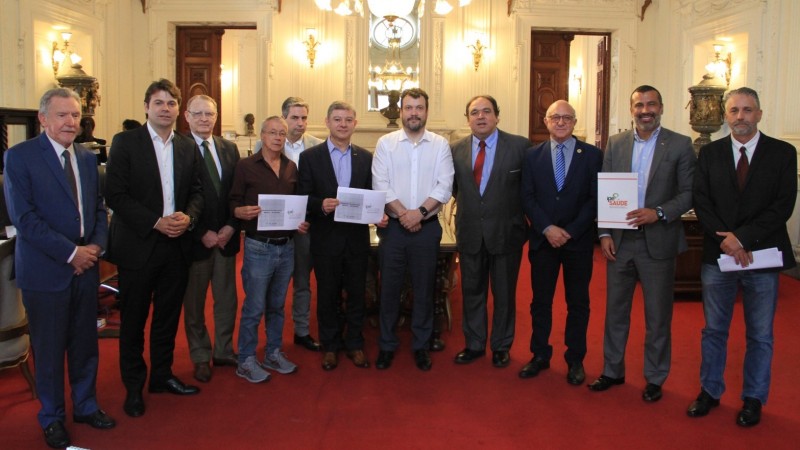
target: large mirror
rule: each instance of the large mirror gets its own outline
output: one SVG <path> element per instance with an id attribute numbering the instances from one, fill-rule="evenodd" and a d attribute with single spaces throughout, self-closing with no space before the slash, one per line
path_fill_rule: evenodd
<path id="1" fill-rule="evenodd" d="M 376 2 L 370 2 L 369 39 L 369 54 L 368 109 L 376 112 L 390 106 L 389 98 L 392 91 L 400 92 L 405 89 L 419 86 L 419 30 L 420 18 L 414 1 L 382 2 L 381 8 L 372 7 Z M 410 3 L 410 7 L 403 7 L 402 3 Z"/>

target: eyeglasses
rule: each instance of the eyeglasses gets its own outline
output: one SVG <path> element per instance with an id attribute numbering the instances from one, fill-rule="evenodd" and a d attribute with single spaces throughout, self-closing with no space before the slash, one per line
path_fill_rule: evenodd
<path id="1" fill-rule="evenodd" d="M 570 123 L 575 120 L 575 116 L 571 115 L 552 115 L 547 117 L 548 120 L 552 122 L 557 123 L 563 120 L 565 124 L 566 123 Z"/>
<path id="2" fill-rule="evenodd" d="M 197 118 L 202 117 L 207 118 L 211 118 L 215 117 L 217 113 L 215 112 L 192 111 L 188 111 L 193 118 Z"/>
<path id="3" fill-rule="evenodd" d="M 272 137 L 281 137 L 285 138 L 287 136 L 287 132 L 283 131 L 276 131 L 272 130 L 274 131 L 269 131 L 265 133 Z"/>

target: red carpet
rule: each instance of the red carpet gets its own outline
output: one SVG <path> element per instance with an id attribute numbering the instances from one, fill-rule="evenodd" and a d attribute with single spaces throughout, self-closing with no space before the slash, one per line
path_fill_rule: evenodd
<path id="1" fill-rule="evenodd" d="M 132 420 L 121 411 L 124 394 L 118 371 L 117 340 L 102 338 L 98 398 L 103 408 L 118 420 L 117 428 L 104 432 L 66 421 L 75 446 L 94 449 L 243 449 L 374 448 L 397 449 L 492 448 L 688 449 L 797 448 L 800 437 L 800 394 L 796 372 L 800 368 L 799 281 L 782 276 L 779 308 L 775 326 L 776 341 L 771 396 L 759 426 L 744 430 L 733 423 L 738 410 L 744 343 L 741 307 L 734 318 L 726 379 L 729 391 L 708 417 L 693 420 L 685 416 L 685 409 L 698 393 L 700 333 L 703 324 L 701 303 L 688 301 L 675 303 L 672 372 L 664 387 L 664 398 L 656 404 L 647 404 L 639 398 L 645 383 L 642 376 L 643 333 L 641 299 L 638 290 L 627 356 L 627 384 L 603 393 L 590 392 L 585 386 L 573 387 L 565 382 L 566 367 L 562 359 L 565 308 L 560 287 L 554 309 L 554 356 L 552 367 L 534 379 L 520 380 L 516 373 L 530 357 L 529 266 L 524 261 L 519 284 L 517 334 L 510 368 L 494 369 L 489 358 L 464 367 L 453 364 L 453 357 L 462 347 L 460 291 L 453 294 L 454 330 L 444 333 L 447 350 L 433 354 L 434 368 L 426 374 L 415 368 L 409 348 L 410 334 L 407 325 L 401 330 L 402 347 L 389 371 L 356 368 L 344 357 L 334 372 L 322 372 L 319 356 L 293 345 L 289 302 L 284 337 L 286 354 L 301 367 L 297 374 L 283 376 L 276 373 L 267 384 L 252 385 L 235 376 L 233 368 L 219 368 L 198 397 L 180 398 L 167 394 L 145 394 L 147 411 L 144 417 Z M 0 372 L 0 449 L 46 448 L 35 418 L 38 407 L 17 369 Z M 602 337 L 605 291 L 605 265 L 597 252 L 592 292 L 589 352 L 586 359 L 587 382 L 598 376 L 602 366 Z M 177 344 L 174 372 L 185 381 L 193 381 L 182 325 Z M 367 326 L 367 353 L 373 361 L 377 353 L 377 329 Z"/>

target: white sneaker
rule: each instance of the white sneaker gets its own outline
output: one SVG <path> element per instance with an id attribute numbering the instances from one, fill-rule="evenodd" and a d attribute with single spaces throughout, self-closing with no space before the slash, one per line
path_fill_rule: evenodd
<path id="1" fill-rule="evenodd" d="M 280 349 L 276 349 L 271 355 L 267 355 L 264 361 L 261 365 L 262 368 L 272 370 L 282 374 L 289 374 L 294 372 L 297 370 L 297 366 L 286 358 L 286 354 L 280 351 Z"/>
<path id="2" fill-rule="evenodd" d="M 270 380 L 270 374 L 263 370 L 254 356 L 250 356 L 246 358 L 245 362 L 239 364 L 236 370 L 236 375 L 243 378 L 252 383 L 258 383 Z"/>

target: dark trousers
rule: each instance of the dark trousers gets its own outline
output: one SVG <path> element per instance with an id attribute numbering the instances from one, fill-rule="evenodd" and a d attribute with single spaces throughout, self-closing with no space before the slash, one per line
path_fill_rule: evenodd
<path id="1" fill-rule="evenodd" d="M 314 255 L 314 271 L 317 284 L 317 313 L 320 341 L 324 351 L 336 351 L 341 350 L 343 338 L 345 349 L 350 350 L 358 350 L 363 349 L 364 339 L 362 334 L 365 310 L 365 296 L 368 253 L 358 254 L 349 254 L 346 250 L 344 254 L 335 256 L 327 255 Z M 344 321 L 340 323 L 339 312 L 342 288 L 348 293 L 344 313 Z"/>
<path id="2" fill-rule="evenodd" d="M 96 398 L 96 381 L 98 366 L 97 319 L 97 307 L 98 271 L 96 267 L 79 276 L 74 276 L 68 288 L 64 291 L 50 292 L 23 290 L 23 301 L 28 318 L 35 365 L 36 388 L 41 406 L 37 419 L 43 429 L 55 421 L 65 421 L 65 355 L 67 364 L 73 406 L 72 410 L 75 415 L 90 415 L 98 409 Z"/>
<path id="3" fill-rule="evenodd" d="M 565 342 L 567 349 L 564 356 L 567 363 L 582 362 L 587 351 L 586 337 L 590 312 L 589 286 L 593 267 L 593 247 L 577 251 L 553 248 L 545 242 L 539 249 L 529 251 L 529 259 L 531 263 L 531 280 L 533 295 L 531 306 L 532 330 L 530 349 L 534 356 L 550 361 L 552 354 L 552 347 L 549 342 L 552 326 L 552 309 L 553 299 L 560 269 L 563 265 L 563 280 L 568 313 L 565 328 Z"/>
<path id="4" fill-rule="evenodd" d="M 413 300 L 411 327 L 413 335 L 412 350 L 428 349 L 433 329 L 434 292 L 437 260 L 442 232 L 440 223 L 435 219 L 423 223 L 421 230 L 413 233 L 405 230 L 398 220 L 391 219 L 387 227 L 379 231 L 380 242 L 379 251 L 381 288 L 380 309 L 380 332 L 379 349 L 386 351 L 395 351 L 399 345 L 399 340 L 396 335 L 395 328 L 400 312 L 400 301 L 407 269 L 412 282 Z"/>
<path id="5" fill-rule="evenodd" d="M 182 307 L 182 302 L 188 279 L 188 268 L 181 252 L 180 243 L 173 240 L 161 239 L 144 267 L 137 269 L 119 267 L 119 281 L 121 300 L 121 320 L 119 345 L 120 359 L 120 369 L 123 383 L 128 391 L 142 391 L 147 377 L 147 366 L 143 356 L 144 346 L 144 330 L 150 311 L 151 301 L 153 306 L 149 340 L 151 369 L 150 380 L 151 387 L 161 385 L 173 376 L 171 369 L 176 336 Z"/>

